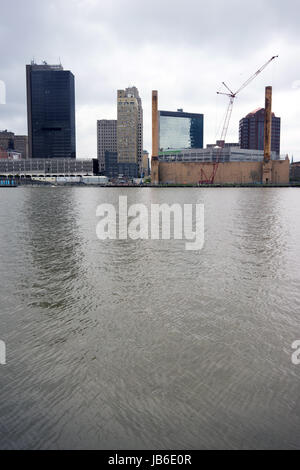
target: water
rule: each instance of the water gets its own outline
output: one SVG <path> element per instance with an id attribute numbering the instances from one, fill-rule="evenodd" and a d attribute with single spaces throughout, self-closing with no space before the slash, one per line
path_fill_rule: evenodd
<path id="1" fill-rule="evenodd" d="M 291 344 L 300 338 L 300 189 L 128 189 L 21 187 L 0 190 L 0 337 L 7 345 L 7 366 L 0 366 L 0 447 L 7 449 L 113 449 L 232 449 L 300 448 L 300 368 L 291 363 Z M 103 202 L 118 202 L 119 194 L 128 195 L 129 202 L 205 203 L 205 248 L 200 252 L 186 252 L 182 241 L 159 242 L 149 241 L 99 241 L 96 236 L 96 206 Z"/>

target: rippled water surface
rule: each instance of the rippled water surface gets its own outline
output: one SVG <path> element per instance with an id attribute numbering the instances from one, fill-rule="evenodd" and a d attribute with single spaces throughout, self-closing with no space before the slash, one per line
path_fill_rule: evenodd
<path id="1" fill-rule="evenodd" d="M 87 449 L 117 449 L 300 448 L 300 368 L 291 364 L 292 343 L 300 338 L 300 189 L 128 189 L 22 187 L 14 189 L 0 189 L 0 337 L 7 345 L 7 366 L 0 366 L 0 448 Z M 117 203 L 119 194 L 127 195 L 130 203 L 205 203 L 205 246 L 201 252 L 185 252 L 183 241 L 99 241 L 96 236 L 96 206 L 104 202 Z"/>

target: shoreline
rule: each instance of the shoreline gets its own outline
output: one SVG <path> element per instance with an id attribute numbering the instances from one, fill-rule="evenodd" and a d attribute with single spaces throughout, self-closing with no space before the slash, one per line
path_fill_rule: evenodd
<path id="1" fill-rule="evenodd" d="M 89 188 L 93 187 L 109 189 L 112 188 L 132 188 L 139 189 L 156 188 L 160 189 L 179 188 L 191 188 L 196 189 L 209 188 L 213 189 L 220 188 L 250 188 L 254 189 L 267 188 L 300 188 L 300 183 L 278 184 L 215 184 L 211 185 L 207 184 L 197 185 L 188 184 L 190 185 L 176 184 L 149 184 L 145 185 L 123 184 L 112 184 L 108 185 L 92 184 L 70 183 L 59 184 L 39 183 L 17 183 L 16 187 L 25 187 L 27 186 L 34 187 L 89 187 Z M 2 186 L 5 187 L 14 187 L 12 186 Z"/>

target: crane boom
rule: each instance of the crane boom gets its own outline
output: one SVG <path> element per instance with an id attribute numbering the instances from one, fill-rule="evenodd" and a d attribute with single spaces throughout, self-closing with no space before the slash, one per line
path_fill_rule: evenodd
<path id="1" fill-rule="evenodd" d="M 267 62 L 253 75 L 239 88 L 235 94 L 235 96 L 253 81 L 268 65 L 275 59 L 279 57 L 278 55 L 276 56 L 274 56 Z"/>
<path id="2" fill-rule="evenodd" d="M 199 182 L 213 184 L 214 180 L 218 167 L 221 154 L 224 147 L 226 138 L 234 103 L 236 96 L 254 80 L 271 62 L 279 56 L 277 54 L 270 59 L 259 69 L 243 84 L 241 86 L 235 93 L 231 91 L 231 89 L 227 86 L 225 82 L 222 82 L 223 86 L 229 91 L 229 93 L 217 92 L 217 94 L 224 95 L 228 96 L 230 101 L 227 110 L 223 127 L 220 142 L 220 147 L 217 152 L 216 161 L 213 166 L 213 171 L 210 179 Z"/>

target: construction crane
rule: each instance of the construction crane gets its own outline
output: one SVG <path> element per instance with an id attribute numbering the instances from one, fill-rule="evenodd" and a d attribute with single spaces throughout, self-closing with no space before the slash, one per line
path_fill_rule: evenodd
<path id="1" fill-rule="evenodd" d="M 224 147 L 231 116 L 235 99 L 238 94 L 245 88 L 266 68 L 274 59 L 278 58 L 278 55 L 274 56 L 269 60 L 254 74 L 235 92 L 234 92 L 227 86 L 225 82 L 222 83 L 229 93 L 219 92 L 216 93 L 220 95 L 224 95 L 229 97 L 229 104 L 227 110 L 223 127 L 220 140 L 219 142 L 220 146 L 217 152 L 217 156 L 216 161 L 213 166 L 213 171 L 211 177 L 207 178 L 203 170 L 201 171 L 202 178 L 199 184 L 213 184 L 218 167 L 220 158 L 222 152 Z"/>

